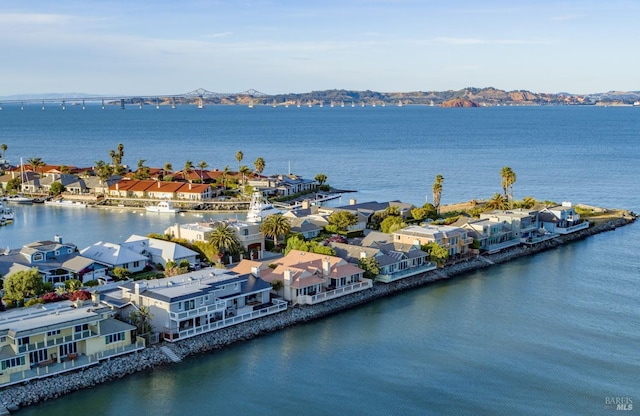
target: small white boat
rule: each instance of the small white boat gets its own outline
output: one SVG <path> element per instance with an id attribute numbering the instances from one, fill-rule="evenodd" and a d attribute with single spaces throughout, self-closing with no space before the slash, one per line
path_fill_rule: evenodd
<path id="1" fill-rule="evenodd" d="M 16 195 L 7 197 L 6 201 L 9 202 L 20 204 L 32 204 L 33 202 L 33 198 L 25 196 L 22 194 L 18 194 Z"/>
<path id="2" fill-rule="evenodd" d="M 45 205 L 50 206 L 68 207 L 73 208 L 85 208 L 88 206 L 82 202 L 62 199 L 56 199 L 54 200 L 48 200 L 44 202 Z"/>
<path id="3" fill-rule="evenodd" d="M 171 202 L 167 201 L 162 201 L 157 204 L 152 206 L 149 206 L 145 207 L 145 208 L 147 212 L 164 213 L 176 213 L 181 212 L 181 210 L 174 207 Z"/>
<path id="4" fill-rule="evenodd" d="M 4 207 L 4 206 L 0 201 L 0 221 L 8 222 L 12 222 L 14 220 L 15 214 L 12 208 L 8 207 Z"/>

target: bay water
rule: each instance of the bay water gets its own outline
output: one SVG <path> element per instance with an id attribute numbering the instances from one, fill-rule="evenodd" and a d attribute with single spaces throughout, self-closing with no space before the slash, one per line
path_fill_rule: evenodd
<path id="1" fill-rule="evenodd" d="M 617 413 L 609 404 L 611 398 L 631 398 L 636 415 L 640 406 L 640 333 L 638 228 L 635 224 L 546 252 L 390 297 L 320 320 L 274 333 L 218 351 L 189 358 L 181 363 L 145 372 L 22 410 L 22 414 L 62 415 L 85 409 L 95 414 L 259 414 L 518 415 L 597 415 Z M 508 164 L 517 174 L 514 196 L 640 210 L 640 109 L 591 107 L 502 107 L 467 109 L 416 107 L 337 108 L 205 107 L 101 109 L 97 106 L 40 109 L 5 105 L 0 113 L 0 142 L 8 144 L 7 159 L 40 157 L 47 163 L 89 166 L 123 143 L 126 163 L 133 166 L 142 158 L 148 166 L 162 166 L 167 161 L 180 170 L 186 160 L 207 162 L 211 167 L 237 169 L 236 151 L 245 153 L 242 163 L 252 167 L 257 156 L 266 159 L 265 174 L 293 172 L 309 179 L 323 172 L 334 187 L 358 191 L 344 196 L 342 202 L 398 199 L 420 205 L 430 196 L 434 175 L 444 175 L 443 204 L 490 197 L 500 190 L 500 169 Z M 162 232 L 172 222 L 192 222 L 200 218 L 194 214 L 169 217 L 117 210 L 73 209 L 33 206 L 17 208 L 18 219 L 10 226 L 0 227 L 0 246 L 13 248 L 57 234 L 82 248 L 99 240 L 119 242 L 132 233 Z"/>

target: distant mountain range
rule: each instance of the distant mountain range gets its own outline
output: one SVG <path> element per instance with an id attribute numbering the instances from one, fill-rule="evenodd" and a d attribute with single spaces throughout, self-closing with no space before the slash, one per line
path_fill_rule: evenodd
<path id="1" fill-rule="evenodd" d="M 140 98 L 126 97 L 126 104 L 143 102 L 147 104 L 167 104 L 171 103 L 182 104 L 200 103 L 205 104 L 242 105 L 304 106 L 313 105 L 339 106 L 366 105 L 426 105 L 460 107 L 511 105 L 634 105 L 640 105 L 640 91 L 611 91 L 603 93 L 585 94 L 557 93 L 536 93 L 524 90 L 507 91 L 494 88 L 470 88 L 459 90 L 399 92 L 387 92 L 342 90 L 330 90 L 270 95 L 251 90 L 236 94 L 220 94 L 202 90 L 195 90 L 205 92 L 198 96 L 191 93 L 181 97 L 167 97 L 161 96 L 151 98 L 147 96 Z M 34 94 L 0 97 L 0 100 L 75 99 L 94 98 L 108 95 L 95 95 L 80 93 L 57 93 L 55 94 Z"/>

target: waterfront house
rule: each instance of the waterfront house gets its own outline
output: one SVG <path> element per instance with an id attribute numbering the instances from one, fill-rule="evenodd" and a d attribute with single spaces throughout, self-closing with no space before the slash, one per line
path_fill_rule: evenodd
<path id="1" fill-rule="evenodd" d="M 117 244 L 100 241 L 79 251 L 82 255 L 108 267 L 111 270 L 118 267 L 126 269 L 131 273 L 141 272 L 144 269 L 148 261 L 148 257 L 138 253 L 133 250 L 128 246 L 134 244 Z"/>
<path id="2" fill-rule="evenodd" d="M 494 222 L 503 224 L 509 231 L 508 240 L 517 239 L 524 243 L 539 238 L 538 210 L 518 208 L 509 210 L 496 210 L 480 214 L 480 219 L 487 219 Z"/>
<path id="3" fill-rule="evenodd" d="M 464 224 L 459 224 L 461 228 L 469 230 L 469 235 L 479 242 L 481 252 L 485 252 L 491 254 L 507 248 L 519 245 L 521 242 L 520 238 L 514 237 L 510 227 L 504 223 L 493 219 L 487 218 L 475 220 L 464 217 Z"/>
<path id="4" fill-rule="evenodd" d="M 344 259 L 353 264 L 358 264 L 360 259 L 369 258 L 374 258 L 380 267 L 379 274 L 374 278 L 377 281 L 388 283 L 418 274 L 433 270 L 437 268 L 436 264 L 430 262 L 428 253 L 420 249 L 419 246 L 404 244 L 400 244 L 391 242 L 383 244 L 374 243 L 375 247 L 361 245 L 361 246 L 336 242 L 332 242 L 328 244 L 336 251 L 336 255 Z"/>
<path id="5" fill-rule="evenodd" d="M 570 202 L 563 202 L 563 204 L 544 208 L 540 211 L 539 218 L 540 226 L 551 233 L 564 234 L 568 234 L 582 230 L 589 227 L 589 222 L 582 219 Z"/>
<path id="6" fill-rule="evenodd" d="M 356 230 L 363 230 L 367 228 L 377 228 L 372 226 L 375 221 L 375 214 L 381 214 L 391 208 L 396 208 L 400 216 L 404 220 L 411 218 L 411 210 L 416 207 L 411 204 L 405 203 L 398 201 L 392 201 L 380 203 L 376 201 L 362 203 L 358 203 L 356 199 L 351 199 L 348 205 L 334 207 L 322 206 L 318 208 L 318 214 L 328 216 L 337 211 L 349 211 L 357 217 L 357 224 L 349 229 Z"/>
<path id="7" fill-rule="evenodd" d="M 123 284 L 117 289 L 104 292 L 101 296 L 101 301 L 119 310 L 122 316 L 127 316 L 134 307 L 148 306 L 152 319 L 151 323 L 156 332 L 160 332 L 163 339 L 171 342 L 216 330 L 286 310 L 287 303 L 278 299 L 271 299 L 270 292 L 272 286 L 253 274 L 239 274 L 221 269 L 203 269 L 185 274 L 167 278 L 153 280 L 130 282 Z"/>
<path id="8" fill-rule="evenodd" d="M 253 271 L 260 273 L 260 277 L 270 283 L 277 280 L 283 283 L 283 298 L 293 304 L 315 304 L 352 293 L 372 288 L 372 281 L 363 277 L 364 270 L 339 257 L 292 250 L 285 256 L 272 262 L 269 267 Z"/>
<path id="9" fill-rule="evenodd" d="M 56 236 L 55 241 L 46 240 L 34 242 L 26 245 L 19 249 L 7 250 L 0 257 L 0 275 L 8 276 L 16 272 L 36 268 L 42 277 L 44 282 L 57 283 L 62 283 L 68 280 L 77 279 L 84 283 L 105 276 L 107 267 L 78 253 L 76 245 L 67 243 L 63 243 L 61 238 Z"/>
<path id="10" fill-rule="evenodd" d="M 81 302 L 62 301 L 29 307 L 9 310 L 0 314 L 0 387 L 70 371 L 75 371 L 109 358 L 143 349 L 145 345 L 144 339 L 135 336 L 136 327 L 114 319 L 115 313 L 108 307 L 100 306 L 89 301 Z"/>
<path id="11" fill-rule="evenodd" d="M 212 232 L 216 227 L 225 225 L 231 227 L 239 241 L 241 243 L 248 258 L 256 260 L 263 257 L 265 242 L 264 236 L 260 229 L 260 224 L 230 219 L 211 220 L 213 221 L 185 224 L 175 224 L 167 228 L 163 233 L 174 238 L 185 239 L 190 242 L 199 241 L 208 241 Z"/>
<path id="12" fill-rule="evenodd" d="M 193 267 L 197 264 L 199 264 L 198 253 L 188 248 L 174 242 L 158 239 L 146 237 L 133 234 L 125 241 L 126 247 L 132 250 L 147 257 L 151 263 L 160 264 L 165 268 L 167 261 L 172 261 L 178 264 L 184 260 L 188 262 Z"/>
<path id="13" fill-rule="evenodd" d="M 176 192 L 176 197 L 177 199 L 193 201 L 201 201 L 210 200 L 213 196 L 213 191 L 210 185 L 204 184 L 184 183 Z"/>
<path id="14" fill-rule="evenodd" d="M 448 250 L 450 260 L 468 256 L 474 254 L 471 248 L 474 239 L 468 236 L 469 231 L 459 227 L 441 225 L 437 226 L 433 225 L 428 225 L 424 226 L 410 226 L 399 230 L 393 233 L 393 242 L 421 246 L 434 242 Z"/>
<path id="15" fill-rule="evenodd" d="M 318 185 L 317 181 L 304 179 L 301 176 L 292 174 L 284 175 L 280 174 L 267 177 L 259 176 L 254 177 L 247 180 L 247 185 L 251 186 L 269 195 L 287 196 L 307 191 L 313 191 Z"/>

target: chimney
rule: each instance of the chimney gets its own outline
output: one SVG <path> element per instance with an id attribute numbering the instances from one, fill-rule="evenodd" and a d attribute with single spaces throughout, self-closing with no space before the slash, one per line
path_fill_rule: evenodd
<path id="1" fill-rule="evenodd" d="M 193 183 L 189 182 L 189 188 L 187 189 L 192 190 L 192 184 Z"/>
<path id="2" fill-rule="evenodd" d="M 119 183 L 116 183 L 115 186 L 115 190 L 118 191 L 119 189 Z"/>
<path id="3" fill-rule="evenodd" d="M 365 251 L 361 251 L 360 254 L 360 258 L 367 258 L 367 253 Z"/>
<path id="4" fill-rule="evenodd" d="M 146 288 L 146 284 L 143 282 L 136 282 L 134 285 L 134 294 L 139 297 L 141 290 Z"/>
<path id="5" fill-rule="evenodd" d="M 62 237 L 57 234 L 54 237 L 54 242 L 59 243 L 57 244 L 62 244 Z"/>
<path id="6" fill-rule="evenodd" d="M 283 279 L 284 277 L 284 285 L 286 286 L 290 286 L 292 281 L 292 274 L 291 270 L 288 270 L 288 269 L 284 271 Z"/>
<path id="7" fill-rule="evenodd" d="M 259 268 L 254 266 L 255 267 L 251 267 L 251 274 L 259 278 L 260 276 L 260 270 Z"/>
<path id="8" fill-rule="evenodd" d="M 323 274 L 324 276 L 328 276 L 330 273 L 330 262 L 328 257 L 325 257 L 322 262 Z"/>
<path id="9" fill-rule="evenodd" d="M 158 189 L 162 188 L 161 187 L 161 182 L 159 181 L 157 181 Z"/>
<path id="10" fill-rule="evenodd" d="M 350 199 L 349 204 L 350 205 L 355 205 L 357 204 L 357 200 L 355 199 Z"/>

